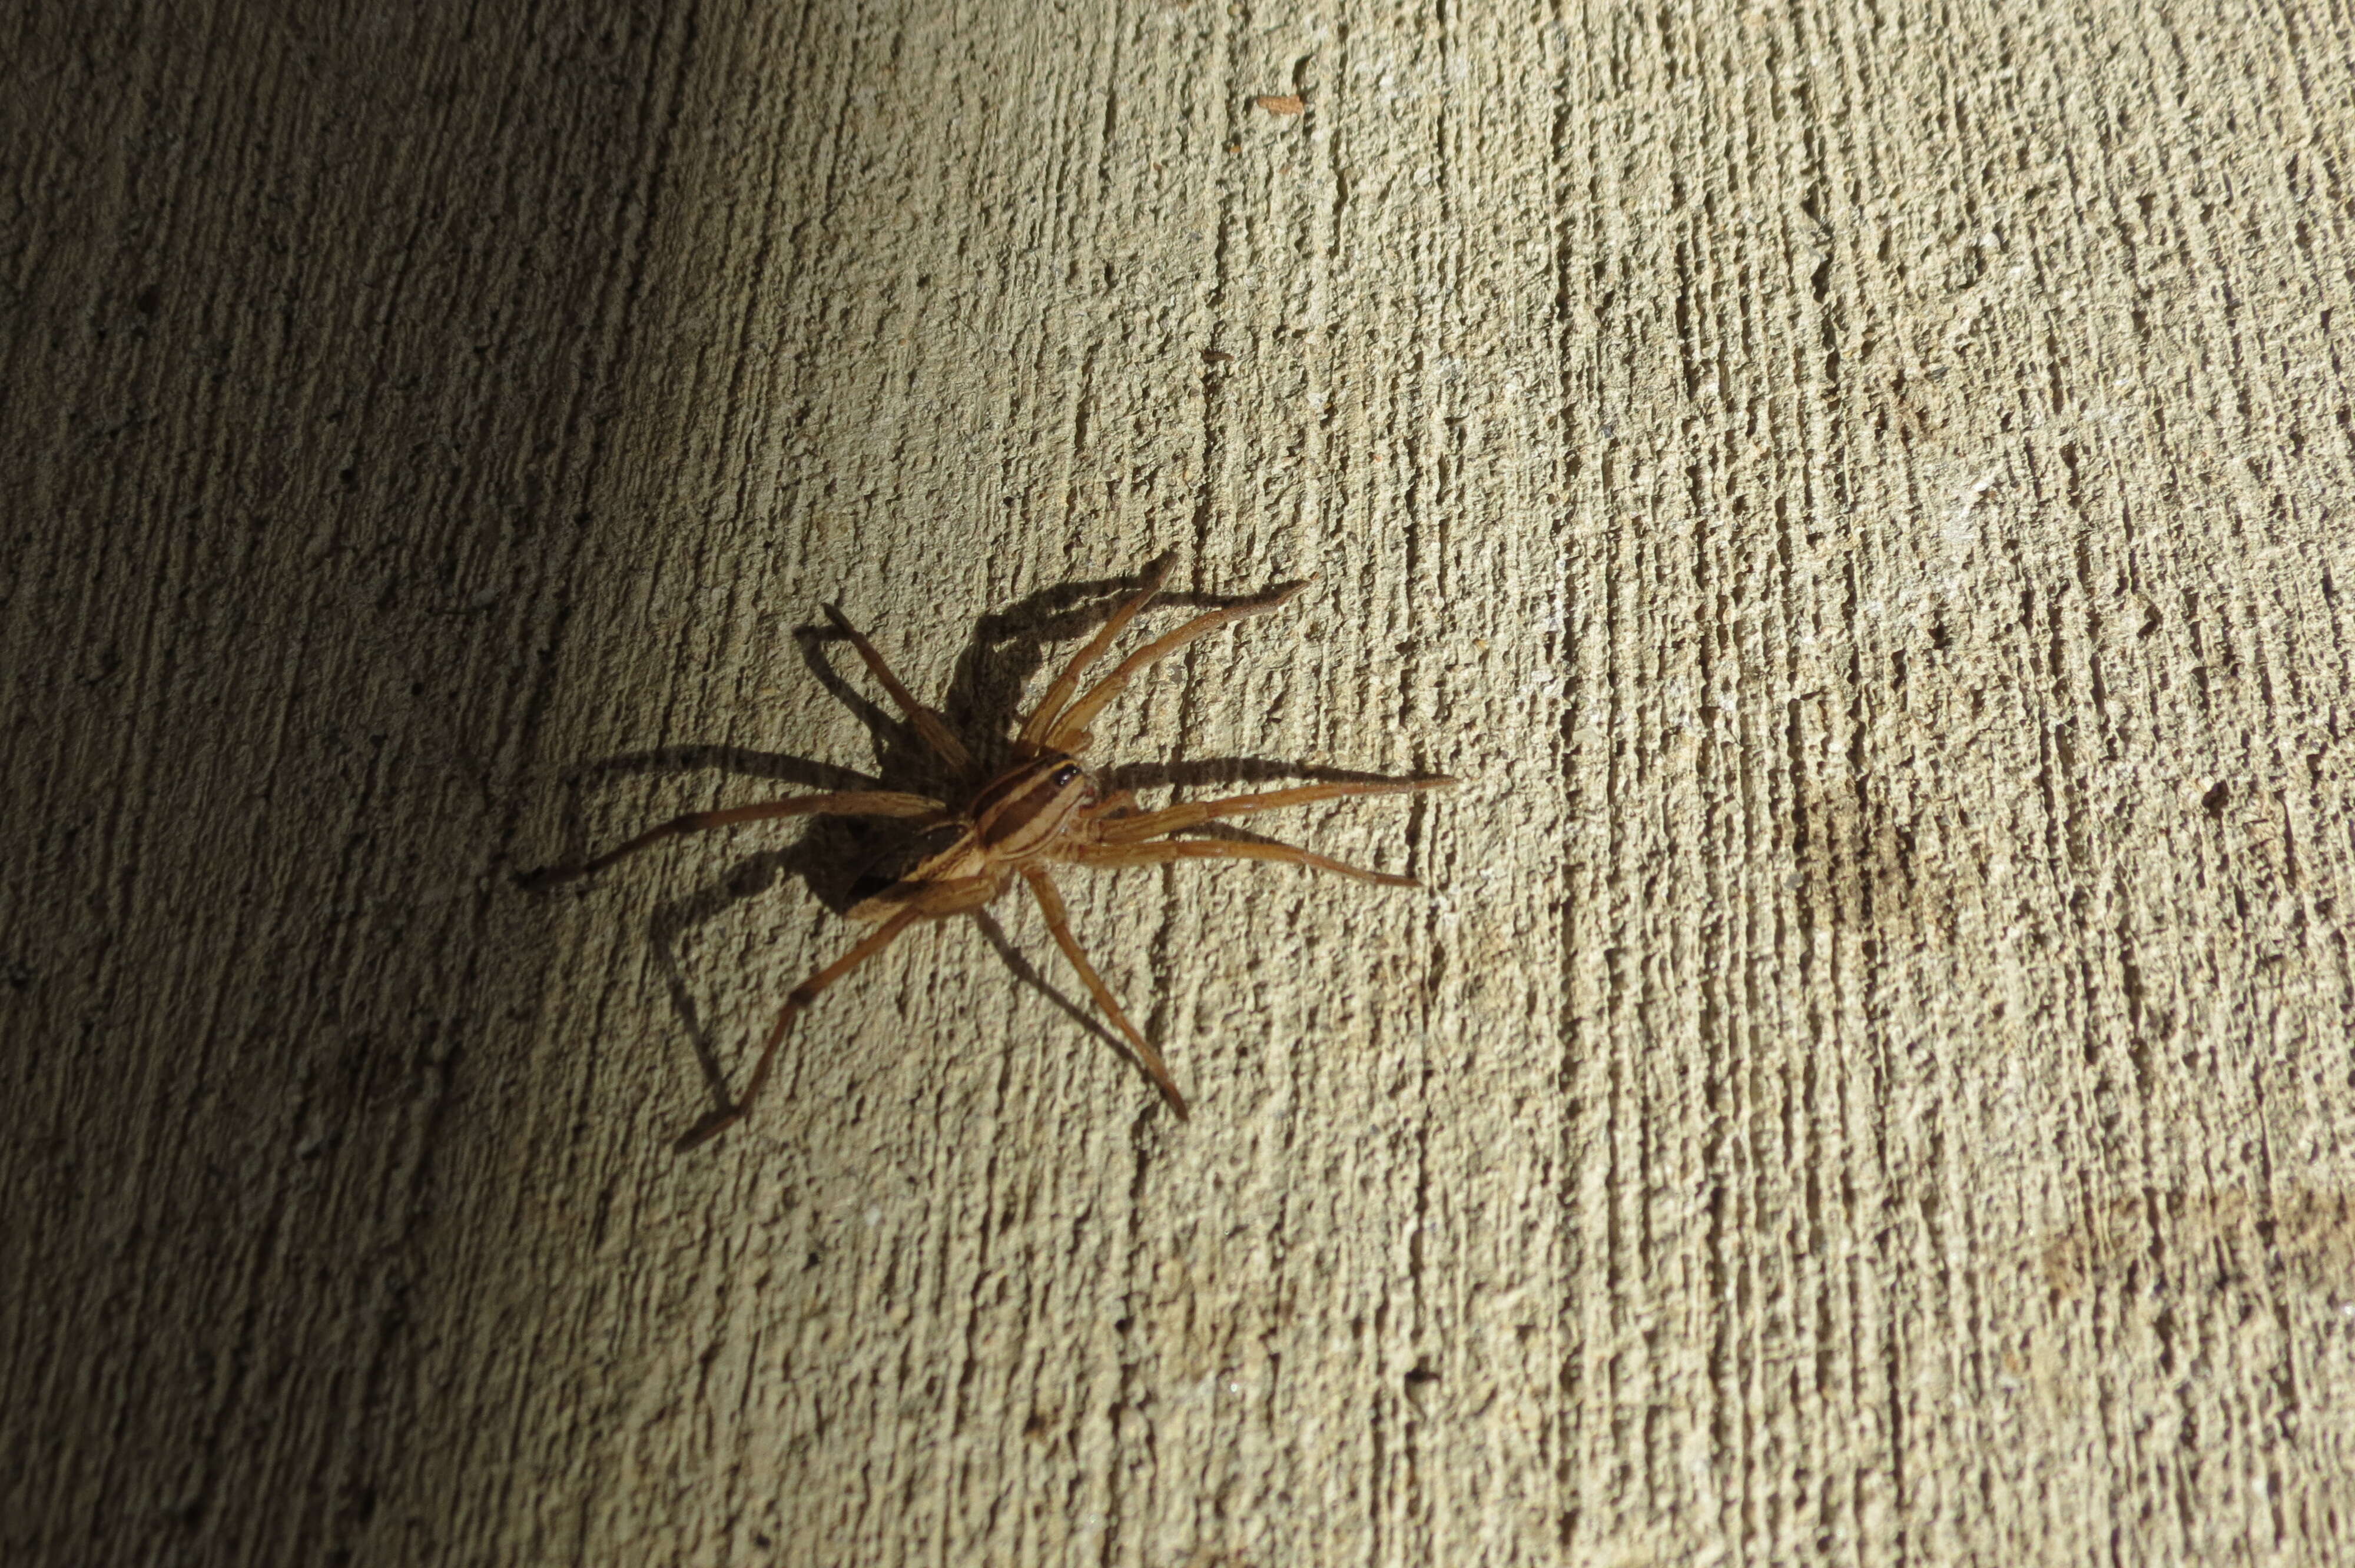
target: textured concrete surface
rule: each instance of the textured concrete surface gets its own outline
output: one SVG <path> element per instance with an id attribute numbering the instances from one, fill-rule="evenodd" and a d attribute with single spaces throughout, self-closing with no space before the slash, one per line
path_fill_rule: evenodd
<path id="1" fill-rule="evenodd" d="M 2 48 L 0 1018 L 8 1044 L 0 1240 L 0 1557 L 13 1563 L 2321 1563 L 2355 1554 L 2355 989 L 2348 952 L 2355 46 L 2345 5 L 1578 6 L 272 6 L 35 5 Z M 1179 1126 L 1099 1027 L 1029 910 L 922 931 L 822 1001 L 755 1121 L 691 1157 L 671 1152 L 796 980 L 846 946 L 839 898 L 877 835 L 798 827 L 706 837 L 539 895 L 514 877 L 682 810 L 900 773 L 856 661 L 810 630 L 834 599 L 964 727 L 998 727 L 1118 583 L 1172 548 L 1181 602 L 1319 574 L 1301 601 L 1175 659 L 1099 731 L 1117 780 L 1193 797 L 1331 768 L 1462 774 L 1452 796 L 1317 807 L 1271 831 L 1428 881 L 1421 893 L 1209 864 L 1071 878 L 1076 923 L 1197 1104 Z"/>

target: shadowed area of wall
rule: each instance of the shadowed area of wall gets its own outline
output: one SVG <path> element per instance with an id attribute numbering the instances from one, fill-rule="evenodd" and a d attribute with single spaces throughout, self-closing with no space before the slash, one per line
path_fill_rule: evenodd
<path id="1" fill-rule="evenodd" d="M 2355 1472 L 2350 725 L 2350 21 L 2329 7 L 1628 8 L 649 5 L 546 11 L 41 8 L 0 49 L 8 216 L 1 222 L 0 1020 L 10 1051 L 0 1240 L 0 1554 L 12 1562 L 1375 1563 L 2316 1563 L 2344 1554 Z M 517 883 L 682 810 L 868 782 L 929 788 L 923 758 L 819 609 L 834 601 L 957 728 L 996 736 L 1163 551 L 1173 599 L 1141 627 L 1313 573 L 1298 599 L 1179 652 L 1103 715 L 1089 760 L 1154 804 L 1348 774 L 1459 776 L 1446 795 L 1323 803 L 1244 827 L 1426 884 L 1391 889 L 1246 863 L 1066 874 L 1073 924 L 1195 1106 L 1175 1121 L 1020 901 L 911 934 L 810 1011 L 751 1119 L 687 1156 L 671 1142 L 741 1082 L 784 993 L 848 946 L 851 887 L 895 842 L 876 825 L 787 823 L 693 837 L 560 887 Z"/>

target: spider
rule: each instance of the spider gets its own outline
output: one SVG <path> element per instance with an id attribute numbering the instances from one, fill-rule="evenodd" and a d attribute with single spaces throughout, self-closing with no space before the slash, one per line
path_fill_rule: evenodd
<path id="1" fill-rule="evenodd" d="M 918 924 L 982 908 L 1019 880 L 1029 887 L 1059 947 L 1179 1119 L 1188 1118 L 1188 1105 L 1158 1053 L 1131 1022 L 1075 938 L 1050 868 L 1060 863 L 1117 868 L 1206 858 L 1280 862 L 1386 885 L 1418 886 L 1415 877 L 1369 871 L 1290 845 L 1262 840 L 1172 839 L 1167 835 L 1208 822 L 1344 796 L 1410 793 L 1453 785 L 1451 778 L 1328 782 L 1141 810 L 1128 789 L 1104 793 L 1077 758 L 1091 743 L 1089 726 L 1135 674 L 1224 624 L 1277 609 L 1308 585 L 1298 581 L 1252 601 L 1204 612 L 1135 652 L 1075 700 L 1082 674 L 1161 590 L 1174 557 L 1164 556 L 1059 675 L 1023 724 L 1003 769 L 986 774 L 936 711 L 914 699 L 870 641 L 830 603 L 825 611 L 925 744 L 972 790 L 961 807 L 913 793 L 864 789 L 792 797 L 677 816 L 576 867 L 546 870 L 530 879 L 536 886 L 588 875 L 670 837 L 751 821 L 814 815 L 899 818 L 950 835 L 945 846 L 922 859 L 905 876 L 851 907 L 848 917 L 877 928 L 791 991 L 737 1100 L 709 1112 L 677 1141 L 681 1150 L 697 1147 L 744 1118 L 768 1079 L 780 1045 L 797 1018 L 819 995 Z"/>

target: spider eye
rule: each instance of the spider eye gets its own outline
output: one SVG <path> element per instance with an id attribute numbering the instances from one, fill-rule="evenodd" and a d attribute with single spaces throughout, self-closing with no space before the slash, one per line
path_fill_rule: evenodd
<path id="1" fill-rule="evenodd" d="M 1051 782 L 1059 789 L 1067 788 L 1082 774 L 1082 770 L 1076 763 L 1066 763 L 1057 768 L 1051 776 Z"/>

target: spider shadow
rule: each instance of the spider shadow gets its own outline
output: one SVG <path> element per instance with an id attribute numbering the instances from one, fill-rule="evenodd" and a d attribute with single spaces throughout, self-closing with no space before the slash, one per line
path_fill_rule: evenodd
<path id="1" fill-rule="evenodd" d="M 565 858 L 517 878 L 526 888 L 541 889 L 588 859 L 587 793 L 614 780 L 710 769 L 817 792 L 896 788 L 961 805 L 976 786 L 932 752 L 909 722 L 854 683 L 867 675 L 854 654 L 846 672 L 830 656 L 850 638 L 830 626 L 805 624 L 792 632 L 805 671 L 867 730 L 874 759 L 872 773 L 794 755 L 731 746 L 688 744 L 627 752 L 576 765 L 559 776 L 567 794 L 560 811 Z M 787 879 L 798 879 L 819 903 L 839 916 L 912 868 L 931 845 L 925 835 L 889 818 L 805 817 L 803 836 L 789 847 L 753 852 L 691 893 L 658 903 L 646 929 L 672 1003 L 717 1106 L 730 1106 L 729 1075 L 717 1033 L 703 1017 L 678 955 L 696 931 Z M 954 662 L 941 708 L 950 727 L 972 752 L 975 773 L 986 780 L 1007 765 L 1020 719 L 1022 696 L 1059 647 L 1066 659 L 1079 651 L 1066 645 L 1095 631 L 1160 562 L 1132 577 L 1067 581 L 1037 590 L 1004 609 L 983 615 Z M 1372 781 L 1387 776 L 1238 756 L 1125 765 L 1096 770 L 1103 789 L 1142 790 L 1291 781 Z M 971 912 L 975 924 L 1011 973 L 1142 1073 L 1128 1043 L 1039 970 L 1014 945 L 987 908 Z M 1279 588 L 1225 596 L 1165 589 L 1154 606 L 1219 608 L 1254 602 Z M 1213 822 L 1190 831 L 1199 835 L 1272 842 L 1231 824 Z"/>

